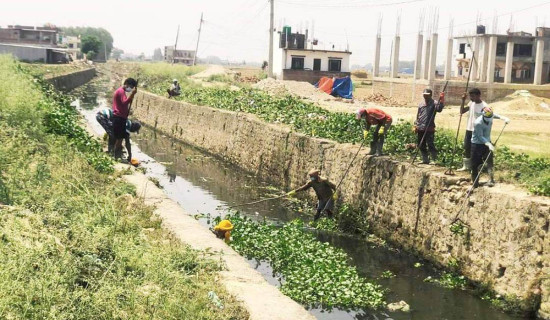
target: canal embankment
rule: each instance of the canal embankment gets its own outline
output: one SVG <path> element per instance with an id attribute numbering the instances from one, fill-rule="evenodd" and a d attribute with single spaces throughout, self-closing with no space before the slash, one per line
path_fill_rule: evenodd
<path id="1" fill-rule="evenodd" d="M 517 299 L 525 309 L 538 309 L 541 316 L 548 317 L 550 298 L 548 273 L 550 269 L 548 229 L 550 206 L 548 198 L 532 196 L 512 185 L 500 185 L 495 188 L 479 188 L 469 200 L 460 218 L 464 223 L 461 232 L 451 231 L 451 224 L 459 210 L 468 185 L 465 176 L 445 176 L 442 169 L 417 167 L 385 157 L 377 158 L 368 157 L 362 151 L 342 184 L 342 199 L 362 213 L 356 219 L 366 219 L 377 234 L 442 265 L 457 261 L 462 273 L 472 280 L 512 299 Z M 249 114 L 228 111 L 174 101 L 145 92 L 140 90 L 133 107 L 135 117 L 165 134 L 224 158 L 246 170 L 266 177 L 287 189 L 303 184 L 305 173 L 312 167 L 320 168 L 331 180 L 339 181 L 357 150 L 358 145 L 340 144 L 327 140 L 313 138 L 294 132 L 282 125 L 268 124 Z"/>

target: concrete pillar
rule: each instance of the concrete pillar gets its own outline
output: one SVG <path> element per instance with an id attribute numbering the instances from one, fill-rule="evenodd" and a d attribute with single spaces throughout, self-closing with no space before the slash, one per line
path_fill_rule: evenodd
<path id="1" fill-rule="evenodd" d="M 453 39 L 449 37 L 448 41 L 447 52 L 445 66 L 444 80 L 449 80 L 451 79 L 452 65 L 453 43 Z"/>
<path id="2" fill-rule="evenodd" d="M 485 37 L 481 38 L 480 39 L 480 44 L 484 44 L 482 45 L 482 49 L 480 45 L 480 53 L 479 57 L 480 59 L 478 68 L 479 81 L 484 82 L 486 81 L 487 77 L 487 68 L 490 48 L 489 47 L 489 39 Z"/>
<path id="3" fill-rule="evenodd" d="M 400 41 L 400 37 L 396 36 L 394 40 L 393 47 L 392 67 L 391 72 L 391 76 L 392 78 L 396 78 L 398 77 L 399 65 L 399 55 Z"/>
<path id="4" fill-rule="evenodd" d="M 431 43 L 430 56 L 428 72 L 428 80 L 431 81 L 435 79 L 436 63 L 437 56 L 437 52 L 438 34 L 434 33 L 432 36 Z"/>
<path id="5" fill-rule="evenodd" d="M 376 39 L 375 49 L 375 53 L 373 65 L 373 77 L 377 77 L 379 76 L 380 60 L 381 40 L 380 36 L 379 38 L 378 36 Z"/>
<path id="6" fill-rule="evenodd" d="M 427 80 L 428 79 L 429 67 L 430 47 L 431 42 L 429 38 L 427 38 L 424 43 L 424 50 L 423 55 L 424 55 L 423 59 L 422 74 L 423 74 L 422 78 Z"/>
<path id="7" fill-rule="evenodd" d="M 471 58 L 470 71 L 471 73 L 470 80 L 475 81 L 479 78 L 477 73 L 478 69 L 479 57 L 479 37 L 474 37 L 472 46 L 472 50 L 474 54 L 475 58 Z"/>
<path id="8" fill-rule="evenodd" d="M 416 56 L 414 68 L 414 80 L 422 78 L 422 68 L 421 70 L 422 64 L 422 55 L 423 35 L 419 33 L 417 39 Z"/>
<path id="9" fill-rule="evenodd" d="M 537 39 L 536 44 L 536 52 L 535 65 L 534 80 L 534 84 L 537 85 L 541 85 L 542 83 L 543 58 L 544 52 L 544 39 Z"/>
<path id="10" fill-rule="evenodd" d="M 510 41 L 509 40 L 507 44 L 506 55 L 505 72 L 504 79 L 504 83 L 511 83 L 512 75 L 513 60 L 514 42 Z"/>
<path id="11" fill-rule="evenodd" d="M 495 36 L 491 36 L 489 40 L 489 43 L 487 53 L 488 58 L 486 75 L 486 79 L 487 83 L 493 83 L 495 75 L 494 76 L 495 70 L 496 57 L 497 41 L 497 37 Z"/>

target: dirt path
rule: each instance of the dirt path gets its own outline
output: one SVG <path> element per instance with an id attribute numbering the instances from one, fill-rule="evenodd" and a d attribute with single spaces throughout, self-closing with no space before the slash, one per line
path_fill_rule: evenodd
<path id="1" fill-rule="evenodd" d="M 208 65 L 207 69 L 192 76 L 191 77 L 191 78 L 196 79 L 205 79 L 213 75 L 221 74 L 224 75 L 229 73 L 223 66 L 219 65 Z"/>

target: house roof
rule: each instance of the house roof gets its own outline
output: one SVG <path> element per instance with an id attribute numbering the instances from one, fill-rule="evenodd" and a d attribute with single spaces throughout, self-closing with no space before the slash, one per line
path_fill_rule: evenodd
<path id="1" fill-rule="evenodd" d="M 335 53 L 352 54 L 352 52 L 348 51 L 343 51 L 329 50 L 311 49 L 298 49 L 282 48 L 285 50 L 299 51 L 312 52 L 320 52 L 331 53 Z"/>

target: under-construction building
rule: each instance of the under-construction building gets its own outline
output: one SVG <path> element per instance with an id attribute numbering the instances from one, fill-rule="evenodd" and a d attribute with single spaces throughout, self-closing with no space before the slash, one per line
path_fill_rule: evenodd
<path id="1" fill-rule="evenodd" d="M 192 67 L 195 57 L 195 50 L 174 50 L 174 46 L 165 46 L 164 51 L 164 61 L 170 63 L 181 63 Z"/>

